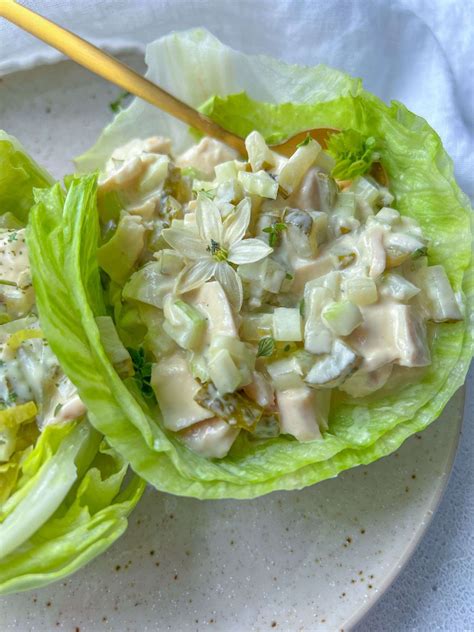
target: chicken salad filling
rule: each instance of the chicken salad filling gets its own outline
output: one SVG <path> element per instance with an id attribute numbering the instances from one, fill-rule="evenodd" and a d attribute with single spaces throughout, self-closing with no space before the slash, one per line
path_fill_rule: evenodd
<path id="1" fill-rule="evenodd" d="M 241 431 L 260 441 L 286 433 L 301 441 L 318 440 L 327 429 L 331 398 L 335 390 L 362 398 L 384 387 L 396 371 L 419 370 L 430 364 L 427 323 L 461 320 L 463 316 L 460 297 L 454 294 L 443 266 L 427 264 L 428 242 L 416 221 L 393 208 L 394 199 L 388 187 L 370 175 L 370 171 L 346 174 L 316 141 L 308 137 L 288 160 L 272 151 L 258 132 L 252 132 L 246 139 L 248 162 L 241 161 L 232 150 L 208 137 L 175 158 L 169 139 L 157 137 L 133 141 L 114 151 L 99 182 L 98 204 L 103 242 L 97 254 L 120 339 L 111 341 L 111 320 L 102 319 L 116 360 L 138 379 L 144 395 L 157 398 L 165 428 L 177 434 L 190 449 L 208 458 L 223 458 Z"/>

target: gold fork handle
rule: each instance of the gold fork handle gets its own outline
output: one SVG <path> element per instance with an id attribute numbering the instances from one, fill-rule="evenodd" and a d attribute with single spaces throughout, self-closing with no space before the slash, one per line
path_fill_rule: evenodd
<path id="1" fill-rule="evenodd" d="M 124 64 L 78 36 L 12 0 L 0 0 L 0 15 L 63 53 L 70 58 L 94 73 L 152 104 L 174 117 L 206 134 L 219 140 L 234 148 L 242 155 L 246 155 L 245 144 L 241 138 L 227 131 L 202 114 L 159 87 Z"/>

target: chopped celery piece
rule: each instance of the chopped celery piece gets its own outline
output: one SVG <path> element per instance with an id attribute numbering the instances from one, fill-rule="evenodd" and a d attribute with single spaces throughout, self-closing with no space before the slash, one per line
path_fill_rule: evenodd
<path id="1" fill-rule="evenodd" d="M 110 240 L 100 247 L 97 251 L 97 258 L 100 266 L 110 277 L 115 282 L 122 284 L 127 280 L 136 264 L 144 246 L 145 229 L 140 218 L 129 215 L 123 215 L 120 220 L 115 233 Z"/>
<path id="2" fill-rule="evenodd" d="M 415 274 L 415 283 L 423 291 L 420 295 L 420 301 L 423 306 L 427 308 L 430 319 L 436 322 L 455 321 L 462 320 L 463 317 L 458 303 L 452 289 L 444 267 L 440 265 L 435 265 L 424 268 L 420 268 Z"/>
<path id="3" fill-rule="evenodd" d="M 165 298 L 172 293 L 175 282 L 175 278 L 171 276 L 161 273 L 162 265 L 162 261 L 158 261 L 149 263 L 134 273 L 124 287 L 122 294 L 123 298 L 127 300 L 134 300 L 151 305 L 163 309 Z"/>
<path id="4" fill-rule="evenodd" d="M 153 255 L 159 263 L 158 273 L 165 275 L 176 276 L 181 271 L 184 266 L 183 256 L 176 251 L 171 249 L 163 249 Z"/>
<path id="5" fill-rule="evenodd" d="M 255 263 L 241 264 L 238 269 L 239 276 L 245 281 L 250 283 L 254 286 L 259 286 L 264 290 L 275 294 L 279 293 L 287 274 L 286 270 L 281 264 L 274 260 L 267 257 Z"/>
<path id="6" fill-rule="evenodd" d="M 206 320 L 199 310 L 180 299 L 174 299 L 170 297 L 164 302 L 164 309 L 165 321 L 163 325 L 164 330 L 180 347 L 190 350 L 194 350 L 200 347 L 203 341 L 204 333 L 206 324 Z"/>
<path id="7" fill-rule="evenodd" d="M 333 340 L 333 334 L 322 322 L 321 317 L 321 313 L 325 305 L 329 303 L 333 298 L 333 293 L 329 288 L 316 285 L 312 285 L 309 287 L 305 288 L 305 313 L 306 319 L 304 333 L 304 342 L 305 350 L 313 354 L 329 353 L 331 349 Z"/>
<path id="8" fill-rule="evenodd" d="M 315 140 L 311 138 L 307 144 L 304 144 L 299 147 L 280 171 L 278 181 L 281 188 L 289 195 L 296 189 L 308 170 L 315 162 L 321 150 L 321 146 Z"/>
<path id="9" fill-rule="evenodd" d="M 231 160 L 220 164 L 215 166 L 215 181 L 220 184 L 229 181 L 231 181 L 238 178 L 239 171 L 245 171 L 246 167 L 246 163 L 241 161 Z"/>
<path id="10" fill-rule="evenodd" d="M 156 360 L 157 360 L 176 351 L 177 347 L 175 341 L 170 338 L 163 328 L 164 318 L 161 310 L 146 304 L 140 304 L 139 309 L 140 317 L 147 329 L 146 333 L 144 336 L 142 345 L 144 349 L 152 354 Z"/>
<path id="11" fill-rule="evenodd" d="M 265 198 L 276 199 L 278 191 L 278 182 L 274 179 L 265 171 L 261 170 L 254 173 L 240 171 L 238 174 L 238 179 L 241 183 L 246 193 L 260 196 Z"/>
<path id="12" fill-rule="evenodd" d="M 350 347 L 349 347 L 341 341 L 336 339 L 334 343 L 330 354 L 328 354 L 317 360 L 309 372 L 306 376 L 305 381 L 311 385 L 331 388 L 341 383 L 350 372 L 355 364 L 357 357 Z"/>
<path id="13" fill-rule="evenodd" d="M 314 362 L 314 358 L 308 353 L 297 351 L 288 357 L 269 363 L 266 367 L 277 389 L 282 390 L 289 388 L 299 388 L 304 386 L 302 378 L 312 366 Z"/>
<path id="14" fill-rule="evenodd" d="M 216 335 L 212 338 L 208 353 L 209 363 L 221 350 L 225 349 L 229 354 L 237 368 L 240 374 L 240 380 L 241 386 L 248 384 L 252 381 L 252 375 L 255 365 L 255 353 L 253 348 L 233 336 L 221 335 Z"/>
<path id="15" fill-rule="evenodd" d="M 378 294 L 377 287 L 374 280 L 368 277 L 355 277 L 353 278 L 349 277 L 345 282 L 344 286 L 346 298 L 356 305 L 363 306 L 375 303 L 378 299 Z"/>
<path id="16" fill-rule="evenodd" d="M 347 191 L 354 193 L 357 200 L 367 203 L 371 208 L 375 208 L 376 203 L 380 198 L 380 190 L 364 177 L 358 177 L 353 182 Z"/>
<path id="17" fill-rule="evenodd" d="M 168 175 L 169 166 L 170 160 L 168 156 L 160 154 L 154 155 L 154 160 L 148 166 L 144 176 L 140 180 L 138 189 L 142 193 L 148 193 L 162 186 Z"/>
<path id="18" fill-rule="evenodd" d="M 337 195 L 336 202 L 332 212 L 337 215 L 345 218 L 354 217 L 356 210 L 356 200 L 355 193 L 350 191 L 342 191 Z"/>
<path id="19" fill-rule="evenodd" d="M 300 312 L 298 308 L 290 308 L 280 307 L 275 309 L 273 315 L 273 335 L 276 341 L 303 341 L 302 322 Z"/>
<path id="20" fill-rule="evenodd" d="M 208 363 L 208 369 L 210 378 L 220 394 L 222 395 L 236 391 L 241 385 L 241 374 L 227 349 L 221 349 L 213 354 Z"/>
<path id="21" fill-rule="evenodd" d="M 253 172 L 270 167 L 274 167 L 276 163 L 274 155 L 267 145 L 262 135 L 258 131 L 253 131 L 245 138 L 245 144 L 248 156 L 248 160 L 251 166 Z"/>
<path id="22" fill-rule="evenodd" d="M 380 294 L 385 297 L 389 297 L 399 301 L 407 301 L 419 294 L 420 289 L 402 276 L 394 273 L 387 273 L 383 278 L 380 287 Z"/>
<path id="23" fill-rule="evenodd" d="M 379 212 L 375 215 L 375 219 L 379 221 L 393 226 L 400 221 L 400 214 L 397 210 L 387 207 L 382 207 Z"/>
<path id="24" fill-rule="evenodd" d="M 217 184 L 211 181 L 194 179 L 193 182 L 192 189 L 193 193 L 197 194 L 200 192 L 202 192 L 212 199 L 215 197 L 216 192 Z"/>
<path id="25" fill-rule="evenodd" d="M 257 341 L 266 336 L 271 336 L 273 329 L 273 315 L 265 313 L 261 314 L 253 314 L 243 314 L 239 333 L 242 338 L 248 341 Z"/>
<path id="26" fill-rule="evenodd" d="M 350 301 L 341 301 L 339 302 L 333 302 L 326 306 L 322 311 L 322 319 L 325 323 L 333 332 L 336 336 L 347 336 L 362 323 L 362 315 L 359 308 Z"/>
<path id="27" fill-rule="evenodd" d="M 210 378 L 209 374 L 208 365 L 206 360 L 202 354 L 196 353 L 191 353 L 189 360 L 189 367 L 194 378 L 197 379 L 202 383 L 208 382 Z"/>

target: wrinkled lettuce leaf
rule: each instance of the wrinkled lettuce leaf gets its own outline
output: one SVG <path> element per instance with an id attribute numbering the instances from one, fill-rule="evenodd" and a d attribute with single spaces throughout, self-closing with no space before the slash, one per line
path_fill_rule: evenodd
<path id="1" fill-rule="evenodd" d="M 0 464 L 0 594 L 35 588 L 61 578 L 76 570 L 110 546 L 123 532 L 127 525 L 127 517 L 140 498 L 144 485 L 137 476 L 125 481 L 127 465 L 123 458 L 105 444 L 102 435 L 84 419 L 78 422 L 47 426 L 40 434 L 35 422 L 22 424 L 17 437 L 16 450 L 8 462 Z M 26 222 L 35 197 L 40 200 L 52 185 L 52 179 L 25 152 L 16 139 L 0 131 L 0 218 L 5 220 L 3 227 L 18 227 Z M 55 208 L 61 212 L 64 196 L 58 185 L 54 189 Z M 100 296 L 99 287 L 91 285 L 89 291 Z M 48 217 L 52 230 L 56 221 L 52 212 Z"/>
<path id="2" fill-rule="evenodd" d="M 50 186 L 53 181 L 49 174 L 45 171 L 29 157 L 17 139 L 0 130 L 0 215 L 11 214 L 23 225 L 26 223 L 29 211 L 33 202 L 33 188 L 42 188 Z"/>
<path id="3" fill-rule="evenodd" d="M 251 58 L 226 48 L 202 30 L 168 36 L 148 47 L 149 77 L 195 106 L 205 102 L 202 110 L 225 127 L 243 136 L 257 128 L 269 142 L 275 142 L 299 131 L 314 127 L 350 128 L 380 141 L 380 159 L 388 174 L 398 210 L 417 219 L 432 243 L 429 252 L 430 264 L 443 263 L 455 290 L 463 295 L 467 314 L 463 322 L 434 325 L 431 332 L 432 364 L 415 383 L 407 383 L 392 391 L 357 400 L 340 395 L 332 408 L 329 429 L 323 440 L 303 444 L 284 436 L 261 443 L 250 442 L 242 432 L 227 458 L 211 462 L 189 451 L 159 424 L 159 413 L 120 380 L 106 356 L 95 321 L 104 308 L 100 297 L 90 300 L 90 285 L 99 283 L 96 250 L 99 230 L 93 196 L 87 192 L 96 186 L 90 176 L 76 179 L 67 196 L 60 225 L 51 233 L 40 205 L 34 209 L 29 244 L 42 243 L 34 252 L 33 264 L 43 328 L 70 378 L 76 383 L 83 398 L 95 413 L 92 421 L 139 474 L 160 490 L 202 498 L 253 497 L 278 489 L 296 489 L 336 475 L 342 470 L 378 459 L 397 449 L 404 440 L 436 419 L 456 389 L 463 383 L 473 351 L 472 326 L 473 279 L 471 258 L 472 236 L 470 204 L 454 180 L 452 165 L 438 137 L 425 121 L 394 101 L 389 107 L 361 89 L 358 82 L 328 68 L 296 68 L 258 57 Z M 138 100 L 116 117 L 91 151 L 77 161 L 82 169 L 100 168 L 112 149 L 136 136 L 160 133 L 178 140 L 178 151 L 193 141 L 182 126 Z M 66 337 L 70 343 L 66 349 L 62 343 Z"/>

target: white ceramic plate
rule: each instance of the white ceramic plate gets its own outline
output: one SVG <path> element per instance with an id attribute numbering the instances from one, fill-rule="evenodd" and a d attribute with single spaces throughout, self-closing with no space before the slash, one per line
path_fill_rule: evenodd
<path id="1" fill-rule="evenodd" d="M 393 580 L 421 538 L 444 490 L 456 449 L 462 417 L 464 393 L 459 390 L 440 419 L 424 433 L 410 438 L 397 453 L 367 467 L 361 467 L 302 491 L 276 493 L 251 501 L 196 501 L 148 491 L 131 518 L 128 532 L 104 555 L 66 581 L 34 592 L 0 599 L 0 617 L 2 631 L 39 632 L 66 630 L 73 632 L 170 630 L 182 632 L 211 629 L 217 632 L 263 631 L 347 631 L 362 617 Z M 69 62 L 16 73 L 0 81 L 0 126 L 17 137 L 40 163 L 58 177 L 73 170 L 69 158 L 88 148 L 110 117 L 109 104 L 119 91 Z M 127 62 L 140 67 L 139 57 L 128 57 Z"/>

